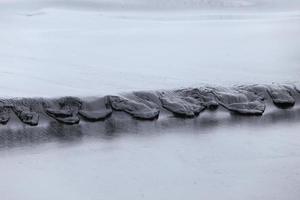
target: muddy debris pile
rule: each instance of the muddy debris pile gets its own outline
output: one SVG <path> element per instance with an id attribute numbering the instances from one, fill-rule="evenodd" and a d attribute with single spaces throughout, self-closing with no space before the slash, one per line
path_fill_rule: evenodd
<path id="1" fill-rule="evenodd" d="M 25 125 L 36 126 L 42 121 L 44 122 L 55 121 L 62 124 L 71 125 L 79 124 L 80 122 L 89 123 L 108 120 L 112 115 L 127 115 L 133 119 L 150 121 L 157 120 L 162 115 L 180 118 L 195 118 L 200 116 L 202 112 L 208 111 L 211 112 L 219 110 L 227 111 L 231 114 L 249 116 L 258 116 L 263 115 L 268 106 L 272 104 L 278 109 L 291 109 L 296 105 L 300 98 L 300 91 L 299 86 L 289 85 L 245 85 L 228 88 L 220 87 L 210 87 L 188 88 L 175 90 L 157 91 L 147 91 L 135 92 L 128 94 L 116 96 L 111 95 L 97 98 L 90 98 L 64 97 L 56 99 L 33 98 L 3 99 L 0 100 L 0 124 L 3 126 L 18 121 Z"/>

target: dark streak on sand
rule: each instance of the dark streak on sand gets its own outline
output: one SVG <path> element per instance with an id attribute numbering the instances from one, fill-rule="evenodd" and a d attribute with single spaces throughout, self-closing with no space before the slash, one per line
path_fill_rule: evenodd
<path id="1" fill-rule="evenodd" d="M 161 113 L 172 113 L 174 117 L 183 118 L 193 118 L 197 117 L 206 110 L 212 111 L 217 110 L 220 106 L 231 113 L 238 115 L 252 116 L 263 115 L 267 106 L 271 101 L 278 109 L 288 109 L 293 107 L 299 97 L 300 93 L 299 89 L 291 85 L 248 85 L 229 88 L 215 87 L 209 87 L 191 88 L 169 91 L 163 91 L 135 92 L 121 96 L 108 96 L 91 99 L 81 99 L 74 97 L 66 97 L 55 99 L 32 98 L 10 99 L 2 99 L 0 103 L 0 123 L 3 125 L 9 124 L 13 112 L 21 122 L 26 125 L 35 126 L 39 125 L 40 119 L 45 123 L 49 122 L 53 119 L 62 124 L 73 125 L 78 124 L 82 121 L 87 122 L 94 122 L 108 120 L 113 113 L 118 113 L 123 112 L 137 120 L 157 120 Z"/>

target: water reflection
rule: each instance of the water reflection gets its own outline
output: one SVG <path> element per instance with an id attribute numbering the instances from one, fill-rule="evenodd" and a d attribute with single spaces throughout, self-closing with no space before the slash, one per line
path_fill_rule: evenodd
<path id="1" fill-rule="evenodd" d="M 61 124 L 55 121 L 51 121 L 47 126 L 41 127 L 37 127 L 23 126 L 23 128 L 13 128 L 9 126 L 4 126 L 0 127 L 0 148 L 9 148 L 28 145 L 35 145 L 54 141 L 64 143 L 80 142 L 85 137 L 93 137 L 96 139 L 103 139 L 110 140 L 125 134 L 151 134 L 175 129 L 184 133 L 191 131 L 201 134 L 202 133 L 210 133 L 211 130 L 218 128 L 222 128 L 227 129 L 233 126 L 240 125 L 251 127 L 257 127 L 270 126 L 275 123 L 296 123 L 300 121 L 300 108 L 295 108 L 290 110 L 277 110 L 267 113 L 260 117 L 256 116 L 251 117 L 245 116 L 229 115 L 231 114 L 220 112 L 205 112 L 195 119 L 180 119 L 172 117 L 165 117 L 156 121 L 141 121 L 135 120 L 129 117 L 121 117 L 113 116 L 105 121 L 94 123 L 83 122 L 78 125 L 67 125 Z"/>

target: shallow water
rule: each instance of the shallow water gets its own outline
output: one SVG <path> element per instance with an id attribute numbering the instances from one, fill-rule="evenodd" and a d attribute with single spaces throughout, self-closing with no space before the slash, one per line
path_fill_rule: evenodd
<path id="1" fill-rule="evenodd" d="M 73 199 L 179 199 L 187 198 L 196 200 L 200 198 L 229 200 L 242 199 L 249 200 L 254 198 L 260 200 L 272 199 L 283 200 L 295 200 L 299 197 L 300 179 L 300 136 L 297 131 L 300 127 L 299 123 L 287 121 L 267 126 L 254 126 L 248 123 L 224 124 L 217 125 L 213 128 L 190 128 L 190 126 L 180 128 L 163 130 L 155 132 L 141 131 L 137 133 L 127 133 L 95 138 L 84 137 L 79 140 L 61 140 L 47 144 L 4 149 L 0 153 L 0 186 L 1 198 L 9 200 L 22 199 L 28 200 Z"/>

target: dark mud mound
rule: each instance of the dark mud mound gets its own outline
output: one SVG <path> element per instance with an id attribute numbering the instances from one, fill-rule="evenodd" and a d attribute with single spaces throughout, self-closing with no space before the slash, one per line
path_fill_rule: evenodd
<path id="1" fill-rule="evenodd" d="M 13 110 L 15 113 L 23 123 L 33 126 L 34 126 L 38 125 L 39 119 L 39 114 L 36 112 L 32 111 L 32 109 L 28 107 L 22 106 L 15 106 L 14 105 Z"/>
<path id="2" fill-rule="evenodd" d="M 47 114 L 56 120 L 62 123 L 71 125 L 74 124 L 78 124 L 80 120 L 78 116 L 78 113 L 81 107 L 82 103 L 80 99 L 71 97 L 65 97 L 67 98 L 62 98 L 52 102 L 48 102 L 44 104 L 45 110 Z"/>
<path id="3" fill-rule="evenodd" d="M 83 110 L 79 111 L 79 114 L 88 121 L 93 122 L 104 120 L 111 115 L 112 111 L 112 109 L 106 109 L 106 110 L 90 111 Z"/>
<path id="4" fill-rule="evenodd" d="M 170 93 L 166 94 L 164 93 L 160 99 L 163 107 L 164 108 L 169 111 L 173 113 L 175 116 L 179 117 L 183 117 L 192 118 L 198 116 L 205 108 L 200 102 L 193 98 L 188 96 L 181 96 L 175 93 Z"/>
<path id="5" fill-rule="evenodd" d="M 230 111 L 231 112 L 235 114 L 246 115 L 261 115 L 264 113 L 266 106 L 264 102 L 262 97 L 253 92 L 241 89 L 233 90 L 227 89 L 223 89 L 221 90 L 215 90 L 214 93 L 219 104 Z"/>
<path id="6" fill-rule="evenodd" d="M 178 94 L 183 97 L 190 98 L 197 102 L 197 104 L 199 104 L 210 110 L 215 110 L 218 108 L 219 104 L 216 100 L 216 99 L 212 90 L 207 88 L 193 88 L 191 89 L 185 89 L 174 91 Z"/>
<path id="7" fill-rule="evenodd" d="M 79 115 L 85 119 L 87 121 L 91 122 L 102 121 L 108 118 L 112 113 L 113 112 L 111 107 L 110 104 L 108 97 L 104 97 L 103 100 L 104 101 L 98 101 L 98 103 L 94 101 L 92 102 L 84 102 L 82 106 L 81 110 L 79 110 Z"/>
<path id="8" fill-rule="evenodd" d="M 2 102 L 0 102 L 0 124 L 4 124 L 3 125 L 7 124 L 10 119 L 10 108 L 12 108 L 12 105 L 8 105 Z"/>
<path id="9" fill-rule="evenodd" d="M 275 105 L 279 107 L 280 108 L 289 108 L 294 106 L 295 104 L 295 100 L 292 96 L 292 90 L 291 92 L 288 88 L 277 86 L 279 87 L 270 87 L 268 90 L 269 93 Z"/>
<path id="10" fill-rule="evenodd" d="M 125 112 L 129 114 L 135 118 L 145 120 L 152 120 L 157 119 L 160 111 L 155 107 L 157 107 L 154 103 L 152 106 L 150 101 L 144 100 L 137 101 L 133 100 L 130 100 L 122 97 L 116 96 L 109 96 L 108 98 L 113 109 L 117 111 L 121 111 Z"/>

